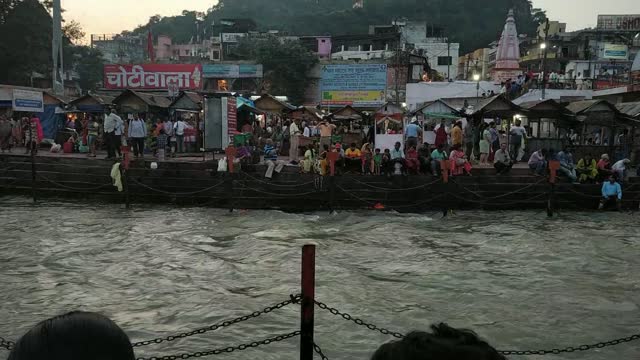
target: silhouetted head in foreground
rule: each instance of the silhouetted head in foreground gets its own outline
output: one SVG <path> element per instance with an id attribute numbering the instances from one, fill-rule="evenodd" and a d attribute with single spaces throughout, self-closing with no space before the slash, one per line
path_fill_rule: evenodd
<path id="1" fill-rule="evenodd" d="M 19 339 L 7 360 L 134 360 L 135 358 L 132 346 L 128 337 L 121 328 L 109 319 L 99 314 L 84 312 L 73 312 L 49 319 L 36 325 Z"/>
<path id="2" fill-rule="evenodd" d="M 482 340 L 473 332 L 469 330 L 458 330 L 441 323 L 441 324 L 431 326 L 432 333 L 422 332 L 413 332 L 407 335 L 402 340 L 393 341 L 383 345 L 374 353 L 371 360 L 505 360 L 507 359 L 486 342 Z"/>

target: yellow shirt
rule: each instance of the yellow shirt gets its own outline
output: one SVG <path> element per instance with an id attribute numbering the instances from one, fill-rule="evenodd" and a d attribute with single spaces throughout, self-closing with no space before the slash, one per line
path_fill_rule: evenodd
<path id="1" fill-rule="evenodd" d="M 361 151 L 358 149 L 353 150 L 350 148 L 346 150 L 345 155 L 348 158 L 360 158 L 361 156 Z"/>
<path id="2" fill-rule="evenodd" d="M 463 133 L 462 135 L 462 129 L 457 126 L 455 127 L 454 127 L 451 133 L 452 143 L 453 145 L 460 144 L 461 146 L 462 142 Z"/>

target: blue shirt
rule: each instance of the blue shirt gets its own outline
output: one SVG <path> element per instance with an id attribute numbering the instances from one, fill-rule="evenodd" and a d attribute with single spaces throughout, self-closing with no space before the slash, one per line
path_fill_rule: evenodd
<path id="1" fill-rule="evenodd" d="M 392 149 L 390 153 L 391 155 L 391 160 L 400 159 L 404 159 L 404 154 L 402 149 L 396 150 L 395 148 L 393 149 Z"/>
<path id="2" fill-rule="evenodd" d="M 147 134 L 147 130 L 145 122 L 141 120 L 133 120 L 129 122 L 128 136 L 131 138 L 145 138 Z"/>
<path id="3" fill-rule="evenodd" d="M 418 137 L 418 134 L 421 128 L 417 125 L 412 123 L 412 124 L 407 125 L 405 131 L 407 137 Z"/>
<path id="4" fill-rule="evenodd" d="M 607 181 L 603 183 L 602 189 L 602 193 L 603 197 L 608 197 L 617 195 L 618 199 L 622 200 L 622 192 L 621 187 L 619 183 L 615 182 L 611 185 L 610 181 Z"/>
<path id="5" fill-rule="evenodd" d="M 275 148 L 273 146 L 269 145 L 265 145 L 264 150 L 264 159 L 265 161 L 270 160 L 277 160 L 277 152 Z"/>

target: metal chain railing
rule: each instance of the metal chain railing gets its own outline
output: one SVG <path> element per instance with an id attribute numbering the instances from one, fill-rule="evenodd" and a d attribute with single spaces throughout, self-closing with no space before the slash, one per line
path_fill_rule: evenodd
<path id="1" fill-rule="evenodd" d="M 498 351 L 504 355 L 513 355 L 517 356 L 530 355 L 546 355 L 553 354 L 555 355 L 563 353 L 568 353 L 585 351 L 607 347 L 619 345 L 619 344 L 631 342 L 640 339 L 640 334 L 635 334 L 635 335 L 608 341 L 587 345 L 583 345 L 575 347 L 568 347 L 560 349 L 542 350 L 518 350 Z"/>
<path id="2" fill-rule="evenodd" d="M 200 352 L 186 353 L 156 357 L 142 358 L 137 358 L 137 360 L 174 360 L 181 359 L 198 358 L 207 356 L 218 355 L 225 353 L 230 353 L 236 351 L 242 351 L 251 348 L 255 348 L 260 346 L 282 341 L 298 336 L 302 333 L 298 330 L 293 332 L 268 338 L 260 341 L 256 341 L 249 343 L 206 351 Z"/>
<path id="3" fill-rule="evenodd" d="M 323 352 L 320 346 L 318 345 L 314 342 L 314 351 L 319 355 L 322 360 L 329 360 L 329 359 Z"/>
<path id="4" fill-rule="evenodd" d="M 291 304 L 297 303 L 300 301 L 301 295 L 290 295 L 290 299 L 254 312 L 248 315 L 241 316 L 231 320 L 226 321 L 206 327 L 183 333 L 154 339 L 137 342 L 132 344 L 133 347 L 139 347 L 166 342 L 170 342 L 176 340 L 213 331 L 255 318 L 256 318 L 264 314 L 267 314 L 275 310 L 283 308 Z"/>
<path id="5" fill-rule="evenodd" d="M 362 320 L 347 313 L 341 312 L 338 309 L 330 307 L 322 302 L 316 301 L 315 300 L 315 304 L 321 309 L 329 311 L 333 315 L 339 316 L 348 321 L 352 321 L 358 325 L 367 327 L 368 329 L 379 332 L 385 335 L 390 335 L 397 338 L 403 338 L 404 336 L 403 334 L 389 330 L 385 328 L 379 327 L 373 324 L 368 323 Z"/>
<path id="6" fill-rule="evenodd" d="M 528 355 L 555 355 L 563 353 L 579 352 L 608 347 L 630 342 L 637 340 L 640 340 L 640 334 L 635 334 L 630 336 L 588 345 L 574 346 L 576 347 L 571 346 L 563 348 L 558 348 L 547 350 L 513 350 L 499 351 L 500 354 L 505 355 L 521 356 Z M 342 312 L 323 303 L 315 300 L 316 305 L 320 308 L 329 312 L 334 315 L 339 316 L 348 321 L 352 321 L 358 325 L 367 327 L 368 329 L 379 332 L 386 335 L 390 335 L 396 338 L 401 338 L 405 337 L 402 333 L 390 331 L 390 330 L 365 322 L 358 318 L 347 313 Z"/>
<path id="7" fill-rule="evenodd" d="M 5 349 L 10 351 L 11 350 L 15 347 L 15 343 L 12 341 L 7 340 L 2 337 L 0 337 L 0 348 Z"/>

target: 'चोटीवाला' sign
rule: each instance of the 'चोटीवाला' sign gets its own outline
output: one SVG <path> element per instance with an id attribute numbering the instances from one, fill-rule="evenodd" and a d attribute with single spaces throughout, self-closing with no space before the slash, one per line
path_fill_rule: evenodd
<path id="1" fill-rule="evenodd" d="M 326 65 L 322 66 L 322 76 L 321 83 L 322 103 L 328 105 L 378 106 L 384 104 L 386 99 L 387 73 L 387 64 L 358 64 L 356 65 Z"/>
<path id="2" fill-rule="evenodd" d="M 143 64 L 139 65 L 104 65 L 104 87 L 108 89 L 147 89 L 166 90 L 170 87 L 176 87 L 182 90 L 183 89 L 195 90 L 200 89 L 202 81 L 202 69 L 200 64 Z"/>

